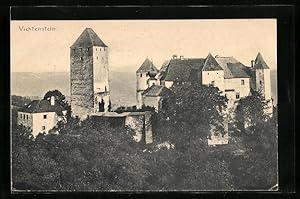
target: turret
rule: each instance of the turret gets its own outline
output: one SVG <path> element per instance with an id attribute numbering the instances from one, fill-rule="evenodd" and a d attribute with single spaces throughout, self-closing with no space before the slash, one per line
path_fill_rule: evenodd
<path id="1" fill-rule="evenodd" d="M 158 70 L 151 61 L 147 58 L 145 60 L 140 67 L 136 72 L 136 82 L 137 94 L 136 92 L 137 106 L 139 108 L 141 108 L 143 104 L 142 99 L 142 93 L 149 87 L 153 85 L 153 82 L 155 85 L 155 77 L 158 72 Z"/>

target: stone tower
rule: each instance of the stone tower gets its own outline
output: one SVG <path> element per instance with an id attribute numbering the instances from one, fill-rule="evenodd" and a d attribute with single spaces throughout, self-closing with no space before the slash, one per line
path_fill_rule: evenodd
<path id="1" fill-rule="evenodd" d="M 98 36 L 91 28 L 86 28 L 70 48 L 70 64 L 71 102 L 72 114 L 81 118 L 85 118 L 88 113 L 108 111 L 110 106 L 109 79 L 108 51 L 108 47 Z"/>
<path id="2" fill-rule="evenodd" d="M 137 108 L 141 108 L 143 103 L 142 100 L 142 94 L 149 86 L 149 81 L 150 79 L 153 83 L 155 81 L 155 77 L 158 72 L 158 70 L 151 61 L 147 58 L 146 58 L 142 65 L 140 67 L 136 72 L 136 78 L 137 86 L 136 84 L 137 91 L 136 95 L 137 103 Z"/>

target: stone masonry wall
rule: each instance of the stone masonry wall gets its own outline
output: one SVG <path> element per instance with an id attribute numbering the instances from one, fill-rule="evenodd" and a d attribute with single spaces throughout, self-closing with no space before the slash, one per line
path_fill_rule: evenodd
<path id="1" fill-rule="evenodd" d="M 81 118 L 86 116 L 89 112 L 93 112 L 94 104 L 93 76 L 93 58 L 92 60 L 93 53 L 91 48 L 71 48 L 70 57 L 70 67 L 71 96 L 71 100 L 72 114 Z"/>

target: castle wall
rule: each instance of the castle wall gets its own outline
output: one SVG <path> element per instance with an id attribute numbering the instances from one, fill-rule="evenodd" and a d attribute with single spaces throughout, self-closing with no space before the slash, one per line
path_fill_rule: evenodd
<path id="1" fill-rule="evenodd" d="M 230 79 L 225 79 L 225 91 L 228 90 L 234 90 L 234 96 L 232 93 L 228 94 L 225 92 L 228 99 L 238 100 L 236 97 L 237 94 L 239 94 L 240 98 L 248 96 L 250 92 L 250 78 L 234 78 Z M 244 83 L 241 82 L 243 81 Z"/>
<path id="2" fill-rule="evenodd" d="M 71 48 L 70 59 L 70 76 L 71 82 L 71 100 L 72 114 L 79 117 L 84 118 L 86 117 L 88 113 L 93 111 L 94 107 L 94 100 L 93 67 L 93 57 L 92 59 L 93 53 L 91 48 Z"/>
<path id="3" fill-rule="evenodd" d="M 213 84 L 214 86 L 218 87 L 220 91 L 224 92 L 224 72 L 223 70 L 219 70 L 217 71 L 202 71 L 202 84 L 205 85 Z"/>

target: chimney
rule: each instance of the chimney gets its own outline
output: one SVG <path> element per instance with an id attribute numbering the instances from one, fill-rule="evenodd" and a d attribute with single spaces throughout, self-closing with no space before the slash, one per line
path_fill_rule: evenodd
<path id="1" fill-rule="evenodd" d="M 184 56 L 182 54 L 180 57 L 180 60 L 183 60 L 184 58 Z"/>
<path id="2" fill-rule="evenodd" d="M 173 57 L 171 58 L 176 59 L 177 57 L 177 55 L 175 54 L 171 56 Z"/>
<path id="3" fill-rule="evenodd" d="M 251 67 L 254 67 L 254 60 L 251 60 Z"/>
<path id="4" fill-rule="evenodd" d="M 51 96 L 50 101 L 51 106 L 55 105 L 55 97 L 53 96 Z"/>

